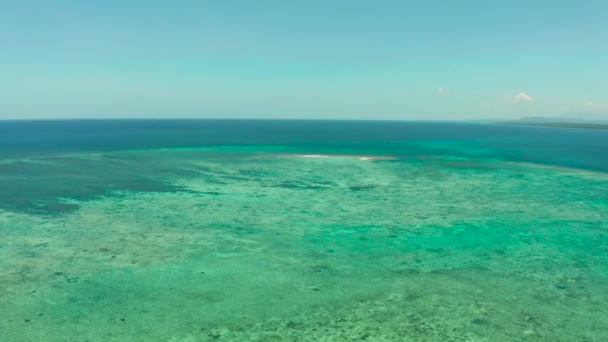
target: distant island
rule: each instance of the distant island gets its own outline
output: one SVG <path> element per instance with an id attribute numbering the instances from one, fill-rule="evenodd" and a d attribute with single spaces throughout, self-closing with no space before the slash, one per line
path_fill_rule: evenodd
<path id="1" fill-rule="evenodd" d="M 572 128 L 599 129 L 608 129 L 608 118 L 600 115 L 590 115 L 579 114 L 577 115 L 566 115 L 558 117 L 527 117 L 517 120 L 510 120 L 500 121 L 497 123 L 513 125 L 536 126 L 549 127 Z M 584 118 L 589 115 L 591 118 Z"/>

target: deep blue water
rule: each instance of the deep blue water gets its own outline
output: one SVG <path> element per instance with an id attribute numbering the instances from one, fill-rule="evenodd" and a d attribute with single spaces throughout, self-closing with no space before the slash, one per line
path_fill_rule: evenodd
<path id="1" fill-rule="evenodd" d="M 445 122 L 348 121 L 228 120 L 59 120 L 55 121 L 0 121 L 0 155 L 35 155 L 73 151 L 112 150 L 229 145 L 275 145 L 288 146 L 312 152 L 338 148 L 353 152 L 407 155 L 412 154 L 483 154 L 487 157 L 491 157 L 597 170 L 608 171 L 608 130 L 535 127 Z M 417 141 L 437 141 L 436 145 L 416 144 Z"/>

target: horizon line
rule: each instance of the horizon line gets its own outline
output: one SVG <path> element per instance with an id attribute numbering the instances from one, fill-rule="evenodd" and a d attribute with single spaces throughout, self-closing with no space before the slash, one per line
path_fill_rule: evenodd
<path id="1" fill-rule="evenodd" d="M 166 117 L 89 117 L 63 118 L 59 117 L 57 118 L 0 118 L 0 122 L 17 121 L 169 121 L 173 120 L 178 121 L 360 121 L 383 122 L 492 122 L 514 120 L 518 120 L 522 118 L 512 119 L 385 119 L 363 118 L 271 118 L 255 117 L 249 118 L 231 117 L 227 118 L 211 117 L 200 118 L 196 117 L 178 117 L 174 118 Z"/>

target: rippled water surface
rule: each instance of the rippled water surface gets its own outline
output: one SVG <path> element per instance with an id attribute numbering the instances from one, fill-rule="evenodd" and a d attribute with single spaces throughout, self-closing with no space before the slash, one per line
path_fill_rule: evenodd
<path id="1" fill-rule="evenodd" d="M 608 131 L 438 123 L 251 121 L 60 121 L 56 122 L 0 122 L 0 334 L 2 341 L 301 341 L 367 340 L 374 341 L 608 341 Z"/>

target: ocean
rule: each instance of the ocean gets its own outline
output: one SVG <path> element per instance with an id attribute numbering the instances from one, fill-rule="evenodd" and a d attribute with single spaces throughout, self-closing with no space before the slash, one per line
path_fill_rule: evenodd
<path id="1" fill-rule="evenodd" d="M 54 121 L 0 121 L 0 341 L 211 341 L 608 341 L 608 130 L 514 126 L 485 123 L 360 121 L 236 120 L 58 120 Z"/>

